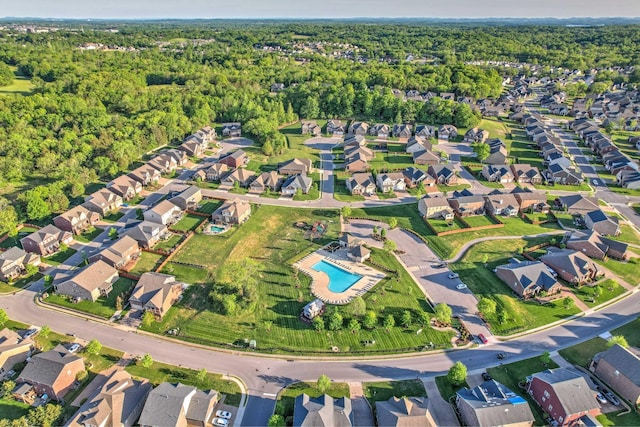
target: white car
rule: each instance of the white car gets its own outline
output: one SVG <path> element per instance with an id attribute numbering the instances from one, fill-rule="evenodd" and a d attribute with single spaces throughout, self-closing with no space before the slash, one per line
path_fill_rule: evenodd
<path id="1" fill-rule="evenodd" d="M 24 339 L 29 338 L 33 336 L 39 332 L 39 330 L 37 329 L 29 329 L 24 335 L 23 337 Z"/>
<path id="2" fill-rule="evenodd" d="M 467 287 L 467 285 L 463 283 L 461 283 L 457 285 L 456 284 L 456 288 L 460 290 L 462 289 L 466 289 Z"/>
<path id="3" fill-rule="evenodd" d="M 80 344 L 76 343 L 74 343 L 74 344 L 70 346 L 68 350 L 70 353 L 74 353 L 80 349 Z"/>
<path id="4" fill-rule="evenodd" d="M 226 411 L 220 410 L 219 409 L 216 413 L 216 417 L 217 417 L 225 419 L 231 419 L 232 415 L 231 413 Z"/>
<path id="5" fill-rule="evenodd" d="M 225 427 L 228 425 L 228 420 L 223 418 L 215 418 L 213 421 L 214 426 Z"/>
<path id="6" fill-rule="evenodd" d="M 448 275 L 449 280 L 450 279 L 454 279 L 459 278 L 459 274 L 457 273 L 452 273 Z"/>

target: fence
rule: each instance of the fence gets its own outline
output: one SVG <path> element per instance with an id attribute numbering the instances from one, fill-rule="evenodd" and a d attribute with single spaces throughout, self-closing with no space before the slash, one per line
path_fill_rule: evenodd
<path id="1" fill-rule="evenodd" d="M 185 237 L 173 250 L 160 264 L 155 270 L 156 271 L 161 271 L 166 265 L 173 257 L 190 239 L 194 234 L 193 232 L 189 232 Z"/>

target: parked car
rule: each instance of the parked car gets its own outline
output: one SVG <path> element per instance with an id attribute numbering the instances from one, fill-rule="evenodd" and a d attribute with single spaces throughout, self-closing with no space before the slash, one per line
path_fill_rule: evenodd
<path id="1" fill-rule="evenodd" d="M 35 335 L 39 332 L 39 330 L 34 328 L 35 329 L 30 329 L 26 331 L 23 338 L 29 338 Z"/>
<path id="2" fill-rule="evenodd" d="M 215 418 L 213 421 L 214 426 L 225 427 L 228 425 L 228 420 L 223 418 Z"/>
<path id="3" fill-rule="evenodd" d="M 488 342 L 487 338 L 482 334 L 480 334 L 479 333 L 478 338 L 481 342 L 483 344 L 487 344 Z"/>
<path id="4" fill-rule="evenodd" d="M 498 352 L 497 357 L 499 360 L 502 360 L 507 356 L 503 353 L 499 353 Z"/>
<path id="5" fill-rule="evenodd" d="M 230 412 L 221 410 L 217 410 L 219 411 L 216 411 L 216 417 L 222 418 L 225 419 L 231 419 L 232 415 Z"/>
<path id="6" fill-rule="evenodd" d="M 482 376 L 483 380 L 488 381 L 489 381 L 493 378 L 486 372 L 482 373 Z"/>
<path id="7" fill-rule="evenodd" d="M 596 396 L 596 400 L 601 404 L 606 404 L 607 402 L 607 401 L 603 395 L 601 394 L 603 393 L 598 393 Z"/>
<path id="8" fill-rule="evenodd" d="M 435 264 L 431 266 L 434 268 L 445 268 L 447 265 L 447 263 L 438 263 L 440 264 Z"/>
<path id="9" fill-rule="evenodd" d="M 609 402 L 616 406 L 620 406 L 620 402 L 616 396 L 610 391 L 606 391 L 605 393 L 604 391 L 604 395 Z"/>
<path id="10" fill-rule="evenodd" d="M 462 289 L 466 289 L 467 287 L 467 285 L 463 283 L 458 283 L 460 284 L 456 285 L 456 288 L 460 290 Z"/>
<path id="11" fill-rule="evenodd" d="M 457 273 L 452 273 L 448 275 L 449 280 L 450 279 L 454 279 L 459 278 L 459 274 Z"/>
<path id="12" fill-rule="evenodd" d="M 71 345 L 68 350 L 70 353 L 74 353 L 80 349 L 80 344 L 76 343 L 75 343 Z"/>

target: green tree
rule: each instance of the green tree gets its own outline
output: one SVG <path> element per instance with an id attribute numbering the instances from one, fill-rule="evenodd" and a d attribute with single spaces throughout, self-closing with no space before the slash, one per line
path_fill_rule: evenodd
<path id="1" fill-rule="evenodd" d="M 336 310 L 335 310 L 330 314 L 329 319 L 328 329 L 332 331 L 337 331 L 343 328 L 343 318 L 341 314 Z"/>
<path id="2" fill-rule="evenodd" d="M 495 300 L 486 297 L 482 297 L 478 303 L 477 308 L 479 312 L 486 316 L 491 316 L 496 313 L 497 305 Z"/>
<path id="3" fill-rule="evenodd" d="M 551 356 L 549 352 L 547 351 L 546 351 L 542 353 L 540 357 L 541 361 L 545 366 L 549 364 L 551 361 Z"/>
<path id="4" fill-rule="evenodd" d="M 391 229 L 395 229 L 398 225 L 398 221 L 396 217 L 391 217 L 388 222 L 389 226 Z"/>
<path id="5" fill-rule="evenodd" d="M 353 316 L 359 317 L 364 315 L 366 311 L 366 304 L 363 298 L 359 296 L 355 298 L 351 301 L 351 303 L 346 307 L 349 309 L 349 313 Z"/>
<path id="6" fill-rule="evenodd" d="M 140 365 L 145 368 L 150 368 L 153 364 L 153 359 L 150 354 L 147 353 L 142 357 L 140 361 Z"/>
<path id="7" fill-rule="evenodd" d="M 435 306 L 434 311 L 434 316 L 440 323 L 445 324 L 451 324 L 452 311 L 451 307 L 444 303 L 440 303 Z"/>
<path id="8" fill-rule="evenodd" d="M 268 423 L 268 427 L 284 427 L 286 426 L 285 419 L 282 415 L 278 414 L 274 414 L 269 418 Z"/>
<path id="9" fill-rule="evenodd" d="M 468 128 L 476 126 L 480 122 L 481 118 L 480 113 L 474 111 L 469 104 L 463 103 L 458 103 L 453 117 L 453 124 L 458 127 Z"/>
<path id="10" fill-rule="evenodd" d="M 84 382 L 87 378 L 88 377 L 88 373 L 87 370 L 82 370 L 76 374 L 76 380 L 80 382 Z"/>
<path id="11" fill-rule="evenodd" d="M 9 236 L 15 236 L 17 233 L 18 217 L 17 213 L 15 209 L 7 199 L 0 197 L 0 236 L 7 232 Z"/>
<path id="12" fill-rule="evenodd" d="M 386 239 L 387 231 L 385 228 L 381 228 L 380 231 L 380 237 L 384 240 Z"/>
<path id="13" fill-rule="evenodd" d="M 196 379 L 200 384 L 204 383 L 207 378 L 207 376 L 208 374 L 206 369 L 202 368 L 203 369 L 198 370 L 196 374 Z"/>
<path id="14" fill-rule="evenodd" d="M 263 320 L 263 325 L 266 331 L 271 331 L 272 325 L 273 327 L 273 322 L 269 320 L 265 320 L 264 322 Z"/>
<path id="15" fill-rule="evenodd" d="M 0 396 L 3 398 L 7 398 L 11 396 L 12 392 L 16 385 L 14 381 L 10 380 L 5 380 L 0 387 Z"/>
<path id="16" fill-rule="evenodd" d="M 393 252 L 397 250 L 397 244 L 392 240 L 388 239 L 384 241 L 383 248 L 386 252 L 390 253 Z"/>
<path id="17" fill-rule="evenodd" d="M 489 157 L 490 153 L 490 148 L 488 144 L 481 142 L 477 142 L 479 143 L 474 143 L 471 145 L 473 150 L 477 157 L 478 161 L 482 162 Z"/>
<path id="18" fill-rule="evenodd" d="M 467 368 L 462 362 L 458 361 L 453 364 L 453 365 L 450 369 L 447 374 L 447 378 L 450 383 L 454 385 L 458 385 L 462 384 L 466 381 L 467 375 Z"/>
<path id="19" fill-rule="evenodd" d="M 608 340 L 607 345 L 607 346 L 611 347 L 617 344 L 625 348 L 626 348 L 630 347 L 625 337 L 621 335 L 614 335 Z"/>
<path id="20" fill-rule="evenodd" d="M 320 332 L 324 330 L 325 326 L 323 319 L 319 316 L 317 316 L 313 318 L 312 323 L 313 326 L 316 331 Z"/>
<path id="21" fill-rule="evenodd" d="M 142 316 L 141 323 L 144 328 L 149 328 L 155 320 L 155 316 L 149 311 L 145 311 Z"/>
<path id="22" fill-rule="evenodd" d="M 346 205 L 341 208 L 342 217 L 347 218 L 352 215 L 352 210 L 350 206 L 348 205 Z"/>
<path id="23" fill-rule="evenodd" d="M 426 326 L 430 325 L 430 323 L 431 317 L 429 313 L 425 311 L 419 311 L 418 314 L 419 319 L 420 323 L 423 327 Z"/>
<path id="24" fill-rule="evenodd" d="M 116 240 L 118 237 L 119 236 L 118 231 L 115 227 L 111 227 L 109 230 L 108 235 L 111 240 Z"/>
<path id="25" fill-rule="evenodd" d="M 361 329 L 361 325 L 357 318 L 351 318 L 348 324 L 348 330 L 349 330 L 353 333 L 359 332 Z"/>
<path id="26" fill-rule="evenodd" d="M 5 310 L 4 309 L 0 309 L 0 327 L 4 327 L 4 325 L 8 322 L 9 318 Z"/>
<path id="27" fill-rule="evenodd" d="M 575 303 L 574 304 L 574 300 L 570 297 L 566 297 L 562 299 L 564 308 L 568 310 L 569 309 L 573 307 Z"/>
<path id="28" fill-rule="evenodd" d="M 401 323 L 404 328 L 407 328 L 411 326 L 412 320 L 412 315 L 410 311 L 409 310 L 405 310 L 402 315 L 401 318 Z"/>
<path id="29" fill-rule="evenodd" d="M 50 427 L 59 424 L 57 421 L 61 416 L 63 412 L 63 407 L 59 405 L 48 403 L 50 404 L 43 405 L 30 410 L 28 416 L 28 421 L 30 425 L 33 425 L 45 427 Z"/>
<path id="30" fill-rule="evenodd" d="M 317 387 L 320 392 L 324 394 L 328 391 L 331 385 L 331 380 L 327 375 L 323 374 L 318 378 L 317 383 Z"/>
<path id="31" fill-rule="evenodd" d="M 51 331 L 50 327 L 47 326 L 47 325 L 43 325 L 45 326 L 42 326 L 38 334 L 44 338 L 46 338 L 50 335 Z"/>
<path id="32" fill-rule="evenodd" d="M 383 324 L 384 328 L 388 330 L 392 329 L 395 325 L 395 318 L 392 314 L 388 314 L 384 319 Z"/>
<path id="33" fill-rule="evenodd" d="M 96 339 L 92 339 L 87 345 L 85 349 L 85 353 L 92 355 L 97 355 L 101 353 L 102 347 L 101 343 Z"/>
<path id="34" fill-rule="evenodd" d="M 365 313 L 363 320 L 363 326 L 367 329 L 371 330 L 375 328 L 376 327 L 378 322 L 377 315 L 373 310 L 370 310 Z"/>

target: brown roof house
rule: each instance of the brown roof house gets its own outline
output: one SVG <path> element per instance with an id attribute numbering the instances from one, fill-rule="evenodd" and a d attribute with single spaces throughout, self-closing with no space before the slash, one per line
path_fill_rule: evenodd
<path id="1" fill-rule="evenodd" d="M 237 182 L 240 187 L 248 187 L 251 181 L 255 178 L 256 174 L 252 171 L 245 168 L 238 168 L 233 170 L 229 173 L 224 176 L 221 180 L 221 184 L 228 186 L 232 186 Z"/>
<path id="2" fill-rule="evenodd" d="M 439 155 L 436 154 L 429 150 L 423 150 L 421 151 L 417 151 L 413 153 L 413 162 L 418 165 L 435 165 L 439 164 L 441 159 Z"/>
<path id="3" fill-rule="evenodd" d="M 360 195 L 369 196 L 375 194 L 376 190 L 376 185 L 372 174 L 368 173 L 356 173 L 347 178 L 345 182 L 346 188 L 350 191 L 352 195 Z"/>
<path id="4" fill-rule="evenodd" d="M 475 196 L 474 195 L 447 199 L 450 205 L 454 211 L 461 216 L 484 215 L 485 211 L 485 199 L 481 196 Z"/>
<path id="5" fill-rule="evenodd" d="M 106 426 L 130 427 L 134 426 L 141 413 L 147 397 L 154 386 L 146 379 L 134 380 L 129 373 L 124 370 L 116 370 L 107 377 L 103 385 L 97 388 L 67 423 L 65 427 L 81 427 Z"/>
<path id="6" fill-rule="evenodd" d="M 413 188 L 422 183 L 426 187 L 432 187 L 435 183 L 435 179 L 424 171 L 415 167 L 409 167 L 404 170 L 403 173 L 405 180 L 406 186 L 409 188 Z"/>
<path id="7" fill-rule="evenodd" d="M 231 122 L 229 123 L 223 123 L 222 126 L 222 135 L 226 137 L 240 137 L 241 135 L 241 123 L 239 122 Z"/>
<path id="8" fill-rule="evenodd" d="M 485 200 L 485 207 L 488 212 L 494 215 L 516 216 L 519 210 L 519 205 L 514 195 L 507 193 L 501 193 L 497 194 L 491 194 L 484 196 Z"/>
<path id="9" fill-rule="evenodd" d="M 630 402 L 636 407 L 640 402 L 640 353 L 638 349 L 634 348 L 625 348 L 615 343 L 611 348 L 595 355 L 589 369 L 596 374 L 600 379 L 617 393 Z"/>
<path id="10" fill-rule="evenodd" d="M 225 201 L 217 210 L 212 213 L 212 220 L 214 223 L 229 224 L 241 224 L 248 220 L 251 214 L 251 206 L 248 202 L 238 199 Z"/>
<path id="11" fill-rule="evenodd" d="M 168 231 L 166 225 L 154 222 L 144 221 L 133 226 L 123 233 L 123 235 L 131 237 L 138 243 L 141 248 L 151 248 L 162 238 L 168 235 Z"/>
<path id="12" fill-rule="evenodd" d="M 350 399 L 346 397 L 335 399 L 329 395 L 325 394 L 317 398 L 312 398 L 304 393 L 295 398 L 294 406 L 293 427 L 350 427 L 354 425 L 354 416 Z"/>
<path id="13" fill-rule="evenodd" d="M 418 207 L 419 211 L 424 218 L 442 218 L 448 220 L 453 220 L 454 216 L 453 210 L 450 205 L 447 199 L 443 197 L 432 197 L 426 196 L 419 200 Z"/>
<path id="14" fill-rule="evenodd" d="M 371 167 L 368 163 L 369 157 L 364 153 L 359 150 L 355 150 L 346 155 L 345 151 L 345 170 L 349 172 L 364 172 L 370 169 Z"/>
<path id="15" fill-rule="evenodd" d="M 573 214 L 579 214 L 583 215 L 591 211 L 599 209 L 598 204 L 597 198 L 593 197 L 585 197 L 579 194 L 573 194 L 575 195 L 562 196 L 558 198 L 561 206 L 567 212 Z"/>
<path id="16" fill-rule="evenodd" d="M 178 163 L 176 159 L 172 156 L 166 153 L 160 153 L 153 158 L 146 164 L 158 170 L 160 173 L 165 174 L 171 173 L 177 169 Z"/>
<path id="17" fill-rule="evenodd" d="M 103 261 L 99 260 L 84 268 L 67 280 L 56 284 L 55 287 L 56 293 L 68 296 L 78 301 L 86 300 L 94 302 L 101 297 L 106 297 L 113 290 L 113 284 L 119 279 L 118 272 L 115 268 Z"/>
<path id="18" fill-rule="evenodd" d="M 316 121 L 310 120 L 302 120 L 301 123 L 301 134 L 309 134 L 315 136 L 319 136 L 323 133 L 322 132 L 321 126 L 318 125 Z"/>
<path id="19" fill-rule="evenodd" d="M 620 225 L 617 217 L 606 215 L 600 208 L 583 214 L 583 219 L 586 227 L 590 230 L 595 231 L 602 235 L 609 236 L 616 236 L 620 234 Z"/>
<path id="20" fill-rule="evenodd" d="M 334 136 L 340 136 L 344 135 L 346 128 L 346 124 L 343 122 L 339 120 L 329 120 L 326 125 L 326 132 Z"/>
<path id="21" fill-rule="evenodd" d="M 129 200 L 133 198 L 142 191 L 142 185 L 141 183 L 126 175 L 122 175 L 107 184 L 107 188 L 114 192 L 125 200 Z"/>
<path id="22" fill-rule="evenodd" d="M 206 178 L 207 181 L 220 181 L 230 170 L 228 165 L 224 163 L 215 163 L 205 170 Z"/>
<path id="23" fill-rule="evenodd" d="M 368 123 L 365 122 L 353 121 L 350 125 L 348 129 L 348 133 L 352 135 L 360 135 L 364 136 L 368 134 L 369 127 Z"/>
<path id="24" fill-rule="evenodd" d="M 100 219 L 100 215 L 98 213 L 88 210 L 85 206 L 79 205 L 54 218 L 53 222 L 59 229 L 70 232 L 74 234 L 80 234 L 87 230 Z"/>
<path id="25" fill-rule="evenodd" d="M 89 258 L 89 262 L 95 262 L 99 260 L 104 262 L 116 269 L 119 269 L 123 267 L 132 260 L 137 258 L 141 255 L 141 250 L 136 240 L 127 235 L 124 235 L 111 245 Z"/>
<path id="26" fill-rule="evenodd" d="M 177 206 L 184 211 L 190 210 L 194 211 L 198 209 L 199 204 L 202 199 L 202 192 L 200 188 L 196 186 L 190 186 L 181 192 L 176 196 L 171 198 L 170 202 Z"/>
<path id="27" fill-rule="evenodd" d="M 542 183 L 542 176 L 538 168 L 527 164 L 511 164 L 511 170 L 514 176 L 515 182 L 521 183 L 525 183 L 538 184 Z"/>
<path id="28" fill-rule="evenodd" d="M 587 416 L 595 417 L 600 414 L 600 406 L 595 398 L 597 393 L 579 372 L 566 368 L 558 368 L 536 373 L 527 378 L 527 391 L 540 407 L 547 414 L 560 426 L 571 426 L 576 424 L 580 418 Z"/>
<path id="29" fill-rule="evenodd" d="M 261 193 L 268 189 L 272 192 L 278 191 L 282 185 L 283 179 L 276 171 L 272 171 L 268 172 L 264 172 L 259 175 L 253 180 L 249 186 L 250 190 L 254 192 Z"/>
<path id="30" fill-rule="evenodd" d="M 439 427 L 434 417 L 434 407 L 426 397 L 405 397 L 399 398 L 395 396 L 386 401 L 378 401 L 375 403 L 377 423 L 378 427 Z"/>
<path id="31" fill-rule="evenodd" d="M 519 296 L 522 298 L 536 297 L 539 293 L 544 292 L 551 294 L 561 291 L 561 285 L 550 271 L 546 265 L 538 261 L 523 261 L 525 262 L 510 263 L 496 267 L 495 272 L 497 276 Z"/>
<path id="32" fill-rule="evenodd" d="M 117 210 L 118 210 L 123 203 L 123 198 L 109 189 L 101 189 L 86 197 L 83 206 L 89 210 L 98 213 L 104 217 Z"/>
<path id="33" fill-rule="evenodd" d="M 139 183 L 143 186 L 151 185 L 157 183 L 161 177 L 161 171 L 157 169 L 151 165 L 146 164 L 137 168 L 126 175 Z"/>
<path id="34" fill-rule="evenodd" d="M 219 159 L 218 163 L 225 164 L 231 168 L 238 168 L 248 163 L 249 159 L 246 154 L 243 150 L 237 150 L 224 156 Z"/>
<path id="35" fill-rule="evenodd" d="M 412 135 L 412 125 L 408 124 L 394 124 L 392 131 L 392 135 L 397 138 L 402 142 L 406 142 Z"/>
<path id="36" fill-rule="evenodd" d="M 526 191 L 525 192 L 521 192 L 513 193 L 519 205 L 521 211 L 546 211 L 549 207 L 547 203 L 546 197 L 544 193 L 536 192 L 530 192 Z"/>
<path id="37" fill-rule="evenodd" d="M 464 425 L 482 427 L 505 426 L 522 427 L 531 426 L 535 423 L 535 418 L 526 400 L 502 384 L 494 380 L 488 380 L 471 389 L 463 388 L 456 393 L 456 406 L 463 421 Z"/>
<path id="38" fill-rule="evenodd" d="M 427 150 L 431 150 L 433 147 L 431 143 L 425 140 L 418 136 L 413 136 L 408 139 L 406 144 L 405 151 L 406 153 L 410 153 L 412 154 L 416 152 Z"/>
<path id="39" fill-rule="evenodd" d="M 539 259 L 544 263 L 554 270 L 560 277 L 568 282 L 575 284 L 581 284 L 591 281 L 601 274 L 597 265 L 589 258 L 580 252 L 564 249 L 550 249 Z"/>
<path id="40" fill-rule="evenodd" d="M 34 346 L 34 342 L 29 338 L 22 339 L 22 337 L 15 332 L 7 328 L 0 330 L 0 376 L 12 369 L 16 364 L 24 362 L 29 357 Z"/>
<path id="41" fill-rule="evenodd" d="M 52 350 L 34 355 L 23 370 L 16 381 L 17 384 L 26 383 L 31 385 L 37 394 L 46 394 L 50 398 L 60 402 L 71 389 L 76 379 L 77 374 L 85 370 L 84 362 L 82 358 L 71 353 L 61 345 L 59 345 Z"/>
<path id="42" fill-rule="evenodd" d="M 360 244 L 350 249 L 347 254 L 348 258 L 356 262 L 361 263 L 365 262 L 371 256 L 371 251 L 362 244 Z"/>
<path id="43" fill-rule="evenodd" d="M 129 299 L 132 309 L 139 310 L 149 311 L 158 317 L 162 318 L 173 304 L 179 300 L 186 285 L 176 281 L 175 276 L 168 275 L 154 272 L 147 272 L 142 275 L 134 288 Z"/>
<path id="44" fill-rule="evenodd" d="M 69 244 L 73 239 L 73 235 L 69 232 L 61 230 L 55 226 L 50 224 L 28 235 L 20 240 L 22 246 L 25 251 L 31 253 L 35 253 L 41 256 L 48 256 L 58 251 L 61 244 Z"/>
<path id="45" fill-rule="evenodd" d="M 178 149 L 185 152 L 189 157 L 197 157 L 203 154 L 205 149 L 202 144 L 198 141 L 193 139 L 188 139 L 178 146 Z"/>
<path id="46" fill-rule="evenodd" d="M 183 210 L 172 202 L 168 200 L 164 200 L 153 207 L 147 210 L 143 214 L 144 220 L 146 221 L 159 223 L 168 226 L 170 226 L 176 223 L 182 218 Z"/>
<path id="47" fill-rule="evenodd" d="M 313 162 L 309 159 L 299 158 L 295 158 L 279 165 L 278 172 L 283 175 L 309 174 L 313 172 Z"/>
<path id="48" fill-rule="evenodd" d="M 165 382 L 160 384 L 148 394 L 138 424 L 142 427 L 208 427 L 212 425 L 215 414 L 214 410 L 219 398 L 218 392 L 211 390 L 203 391 L 191 386 L 184 385 L 179 383 L 173 384 Z"/>
<path id="49" fill-rule="evenodd" d="M 579 236 L 568 233 L 569 238 L 565 238 L 565 243 L 567 248 L 581 252 L 591 258 L 602 260 L 606 257 L 608 257 L 620 260 L 625 260 L 629 258 L 628 244 L 606 238 L 595 231 L 592 231 L 584 235 Z"/>
<path id="50" fill-rule="evenodd" d="M 3 252 L 0 252 L 0 280 L 5 281 L 14 280 L 26 272 L 26 266 L 31 265 L 38 266 L 41 262 L 40 255 L 33 253 L 26 253 L 23 249 L 16 247 L 12 247 Z"/>

